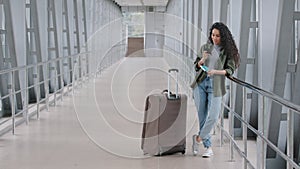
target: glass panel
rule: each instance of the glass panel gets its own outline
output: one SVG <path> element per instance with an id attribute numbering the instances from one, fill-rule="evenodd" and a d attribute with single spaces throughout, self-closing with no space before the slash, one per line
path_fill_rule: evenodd
<path id="1" fill-rule="evenodd" d="M 2 98 L 0 101 L 0 113 L 1 115 L 2 107 Z M 1 95 L 0 93 L 0 97 L 1 99 Z"/>
<path id="2" fill-rule="evenodd" d="M 124 19 L 124 24 L 127 25 L 128 25 L 128 37 L 143 37 L 144 35 L 144 30 L 145 20 L 144 13 L 123 13 Z"/>
<path id="3" fill-rule="evenodd" d="M 299 45 L 298 47 L 299 43 L 298 40 L 299 42 L 299 38 L 298 35 L 299 37 L 298 28 L 298 23 L 299 22 L 295 21 L 294 30 L 295 30 L 294 34 L 295 32 L 294 37 L 294 50 L 295 48 L 294 53 L 294 58 L 295 56 L 294 60 L 292 57 L 291 62 L 294 63 L 299 53 Z"/>

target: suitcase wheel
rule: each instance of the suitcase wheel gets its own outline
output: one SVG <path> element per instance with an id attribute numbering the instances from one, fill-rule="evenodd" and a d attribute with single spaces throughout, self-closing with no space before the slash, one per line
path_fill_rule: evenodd
<path id="1" fill-rule="evenodd" d="M 181 153 L 184 155 L 185 154 L 185 150 L 184 149 Z"/>

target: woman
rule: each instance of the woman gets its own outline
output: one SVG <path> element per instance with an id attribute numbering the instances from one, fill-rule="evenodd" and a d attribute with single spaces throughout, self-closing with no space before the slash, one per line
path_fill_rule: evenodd
<path id="1" fill-rule="evenodd" d="M 193 90 L 195 104 L 198 112 L 199 126 L 199 132 L 197 135 L 193 135 L 193 154 L 197 155 L 199 151 L 199 144 L 202 142 L 206 150 L 202 156 L 203 157 L 209 157 L 213 155 L 213 152 L 211 146 L 211 138 L 210 133 L 218 119 L 221 110 L 221 106 L 222 96 L 226 94 L 225 85 L 225 76 L 229 76 L 233 74 L 235 69 L 239 66 L 240 57 L 234 40 L 231 33 L 226 25 L 222 23 L 218 22 L 212 25 L 209 36 L 207 44 L 203 45 L 200 50 L 200 53 L 194 63 L 196 72 L 201 76 L 196 76 L 195 83 L 192 87 L 193 87 L 194 91 Z M 202 66 L 206 66 L 209 68 L 206 72 L 201 69 Z M 216 59 L 213 59 L 212 52 L 217 54 Z"/>

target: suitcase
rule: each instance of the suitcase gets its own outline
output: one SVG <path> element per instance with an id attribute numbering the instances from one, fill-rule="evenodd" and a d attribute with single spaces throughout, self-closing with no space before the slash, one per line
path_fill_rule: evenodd
<path id="1" fill-rule="evenodd" d="M 178 69 L 170 69 L 168 75 L 168 89 L 163 91 L 162 93 L 149 95 L 146 99 L 142 135 L 141 149 L 143 150 L 144 154 L 158 156 L 177 153 L 180 152 L 185 155 L 186 143 L 186 123 L 187 101 L 187 96 L 184 94 L 178 94 Z M 176 80 L 176 94 L 172 94 L 170 90 L 170 75 L 172 71 L 176 72 L 177 77 Z"/>

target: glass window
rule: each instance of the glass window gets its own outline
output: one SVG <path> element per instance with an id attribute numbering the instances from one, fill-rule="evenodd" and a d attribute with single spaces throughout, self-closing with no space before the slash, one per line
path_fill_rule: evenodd
<path id="1" fill-rule="evenodd" d="M 126 25 L 128 25 L 128 37 L 144 37 L 144 26 L 145 24 L 144 13 L 140 12 L 141 13 L 123 13 L 124 17 L 125 26 Z"/>

